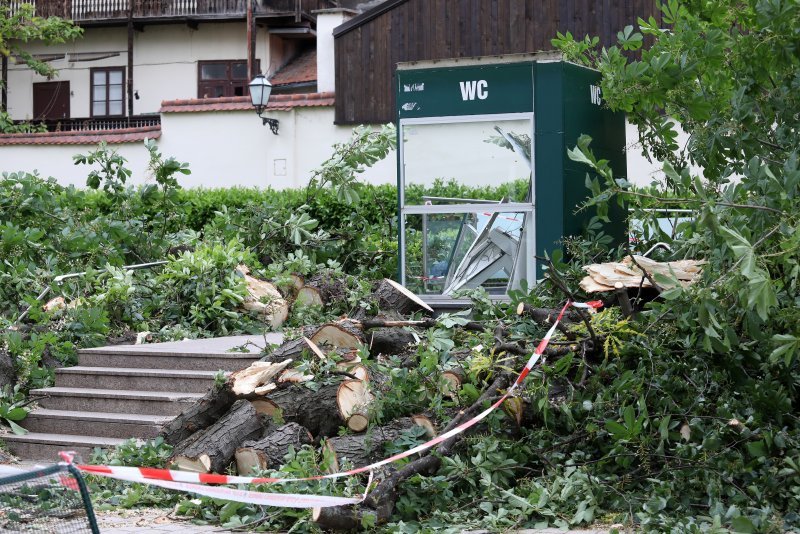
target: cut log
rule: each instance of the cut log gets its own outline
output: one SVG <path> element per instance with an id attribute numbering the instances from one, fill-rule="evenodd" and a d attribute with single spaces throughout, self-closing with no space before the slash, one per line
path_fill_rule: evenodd
<path id="1" fill-rule="evenodd" d="M 305 335 L 297 338 L 288 340 L 276 348 L 269 354 L 260 359 L 264 362 L 279 362 L 286 359 L 295 360 L 299 359 L 304 350 L 310 350 L 307 344 Z M 304 328 L 304 333 L 310 334 L 317 330 L 317 327 Z"/>
<path id="2" fill-rule="evenodd" d="M 418 339 L 413 332 L 403 328 L 378 328 L 370 331 L 367 336 L 367 342 L 371 355 L 376 356 L 380 354 L 389 355 L 397 355 L 405 352 L 409 346 L 417 343 Z"/>
<path id="3" fill-rule="evenodd" d="M 326 530 L 353 530 L 360 529 L 364 516 L 374 516 L 369 524 L 377 524 L 376 513 L 372 511 L 351 505 L 352 506 L 345 506 L 314 508 L 312 512 L 312 520 L 318 525 Z"/>
<path id="4" fill-rule="evenodd" d="M 255 392 L 260 393 L 256 390 L 274 382 L 279 374 L 293 361 L 291 359 L 287 359 L 279 363 L 274 363 L 259 361 L 252 363 L 248 368 L 232 373 L 227 381 L 230 388 L 237 396 L 249 395 Z"/>
<path id="5" fill-rule="evenodd" d="M 347 288 L 346 276 L 332 269 L 323 269 L 306 282 L 298 291 L 295 302 L 303 306 L 323 306 L 330 303 L 346 301 L 348 291 Z"/>
<path id="6" fill-rule="evenodd" d="M 223 386 L 210 389 L 200 400 L 190 406 L 172 420 L 163 426 L 160 433 L 166 443 L 173 446 L 184 441 L 195 433 L 212 425 L 227 412 L 236 400 L 236 395 L 228 388 Z"/>
<path id="7" fill-rule="evenodd" d="M 337 402 L 341 416 L 349 428 L 355 432 L 362 432 L 369 426 L 369 418 L 368 409 L 374 398 L 366 382 L 362 380 L 345 380 L 340 383 L 337 394 Z"/>
<path id="8" fill-rule="evenodd" d="M 385 445 L 401 437 L 403 433 L 415 427 L 413 418 L 407 417 L 398 419 L 385 426 L 373 427 L 368 433 L 335 437 L 326 440 L 325 448 L 331 452 L 334 460 L 331 472 L 339 472 L 344 466 L 345 462 L 350 462 L 354 468 L 359 468 L 380 460 L 386 456 Z"/>
<path id="9" fill-rule="evenodd" d="M 292 384 L 269 394 L 266 402 L 260 407 L 265 412 L 270 411 L 269 415 L 287 422 L 295 422 L 306 428 L 316 438 L 326 437 L 336 435 L 340 427 L 346 424 L 342 417 L 337 402 L 337 395 L 339 384 L 324 385 L 315 391 L 303 384 Z"/>
<path id="10" fill-rule="evenodd" d="M 270 468 L 279 468 L 291 446 L 296 452 L 303 444 L 312 444 L 312 436 L 305 428 L 296 423 L 289 423 L 273 429 L 265 436 L 258 440 L 245 442 L 236 451 L 235 456 L 238 473 L 242 475 L 248 475 L 257 470 L 262 470 Z"/>
<path id="11" fill-rule="evenodd" d="M 458 393 L 460 390 L 465 377 L 463 369 L 459 367 L 455 367 L 441 373 L 445 383 L 445 387 L 443 393 L 453 398 L 457 397 Z"/>
<path id="12" fill-rule="evenodd" d="M 240 400 L 235 402 L 231 410 L 211 426 L 190 437 L 175 448 L 172 456 L 168 461 L 168 468 L 205 473 L 224 473 L 234 456 L 235 450 L 245 441 L 260 436 L 264 429 L 263 421 L 251 404 L 245 400 Z"/>
<path id="13" fill-rule="evenodd" d="M 411 415 L 411 418 L 415 425 L 419 426 L 425 429 L 426 433 L 426 437 L 431 438 L 436 437 L 437 433 L 435 426 L 429 417 L 425 415 L 421 414 Z"/>
<path id="14" fill-rule="evenodd" d="M 239 265 L 236 270 L 245 278 L 248 295 L 243 302 L 242 306 L 245 310 L 257 314 L 274 329 L 279 328 L 289 316 L 289 305 L 275 286 L 269 282 L 255 278 L 249 274 L 249 268 L 243 265 Z"/>
<path id="15" fill-rule="evenodd" d="M 365 344 L 366 340 L 362 330 L 357 323 L 347 320 L 341 320 L 332 323 L 328 323 L 321 326 L 308 338 L 313 342 L 321 349 L 333 348 L 356 349 Z"/>
<path id="16" fill-rule="evenodd" d="M 325 303 L 324 303 L 318 290 L 313 287 L 305 286 L 298 290 L 295 300 L 295 305 L 306 307 L 310 306 L 323 307 Z"/>
<path id="17" fill-rule="evenodd" d="M 413 293 L 395 281 L 388 279 L 384 279 L 372 295 L 377 302 L 380 310 L 395 311 L 403 315 L 409 315 L 415 312 L 422 312 L 426 314 L 434 314 L 433 309 L 427 304 Z"/>

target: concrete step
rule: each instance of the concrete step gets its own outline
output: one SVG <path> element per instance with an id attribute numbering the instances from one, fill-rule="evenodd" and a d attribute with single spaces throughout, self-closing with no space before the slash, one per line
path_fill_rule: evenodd
<path id="1" fill-rule="evenodd" d="M 170 391 L 194 393 L 204 393 L 214 384 L 215 371 L 202 371 L 163 369 L 76 366 L 74 367 L 57 369 L 55 386 L 60 387 L 137 390 L 142 391 Z"/>
<path id="2" fill-rule="evenodd" d="M 77 452 L 83 461 L 88 461 L 91 457 L 92 452 L 95 447 L 110 448 L 120 444 L 126 440 L 122 439 L 106 437 L 75 435 L 68 435 L 31 432 L 23 436 L 10 434 L 3 437 L 10 450 L 15 456 L 28 460 L 46 460 L 52 463 L 60 461 L 58 452 L 68 450 Z"/>
<path id="3" fill-rule="evenodd" d="M 261 357 L 261 348 L 267 345 L 280 345 L 283 341 L 283 335 L 279 333 L 268 333 L 261 335 L 239 336 L 148 344 L 112 346 L 78 350 L 80 366 L 107 367 L 215 371 L 220 370 L 233 371 L 245 368 Z"/>
<path id="4" fill-rule="evenodd" d="M 97 436 L 122 439 L 135 438 L 142 438 L 147 439 L 156 437 L 162 425 L 171 420 L 171 416 L 148 415 L 136 414 L 57 410 L 38 408 L 30 413 L 21 424 L 27 430 L 38 433 L 79 435 L 90 434 Z"/>
<path id="5" fill-rule="evenodd" d="M 190 393 L 170 391 L 144 391 L 57 387 L 31 390 L 30 395 L 38 398 L 39 406 L 46 409 L 80 411 L 171 416 L 176 415 L 204 395 L 200 393 Z"/>
<path id="6" fill-rule="evenodd" d="M 257 354 L 238 353 L 207 355 L 203 354 L 189 354 L 161 353 L 153 351 L 147 352 L 139 352 L 135 350 L 124 351 L 120 350 L 108 351 L 101 349 L 80 349 L 78 353 L 79 366 L 94 367 L 140 368 L 149 369 L 213 371 L 222 370 L 228 372 L 246 368 L 261 357 Z"/>

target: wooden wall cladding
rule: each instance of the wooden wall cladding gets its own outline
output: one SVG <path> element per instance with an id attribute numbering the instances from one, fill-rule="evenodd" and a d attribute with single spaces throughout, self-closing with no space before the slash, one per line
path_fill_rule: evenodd
<path id="1" fill-rule="evenodd" d="M 653 0 L 388 0 L 385 4 L 342 25 L 335 33 L 336 81 L 336 123 L 341 124 L 375 124 L 395 121 L 395 69 L 398 62 L 536 52 L 552 49 L 551 40 L 559 32 L 570 31 L 577 39 L 586 35 L 599 36 L 603 45 L 615 44 L 617 33 L 627 25 L 635 25 L 638 17 L 654 16 L 660 22 L 660 14 Z"/>

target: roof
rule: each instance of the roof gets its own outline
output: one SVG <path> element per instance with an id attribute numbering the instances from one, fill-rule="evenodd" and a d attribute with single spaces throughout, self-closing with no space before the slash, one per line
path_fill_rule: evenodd
<path id="1" fill-rule="evenodd" d="M 99 131 L 77 131 L 55 132 L 29 133 L 0 134 L 0 145 L 92 145 L 102 142 L 113 144 L 140 142 L 147 138 L 157 138 L 161 136 L 161 129 L 159 125 L 152 126 Z"/>
<path id="2" fill-rule="evenodd" d="M 316 49 L 312 49 L 303 53 L 289 62 L 270 77 L 269 81 L 275 87 L 307 82 L 313 82 L 317 80 L 317 58 Z"/>
<path id="3" fill-rule="evenodd" d="M 234 111 L 252 111 L 253 107 L 249 97 L 230 97 L 199 99 L 189 99 L 162 101 L 160 113 L 201 112 Z M 287 111 L 297 107 L 329 107 L 335 105 L 334 92 L 285 94 L 272 95 L 266 111 Z"/>
<path id="4" fill-rule="evenodd" d="M 333 34 L 335 38 L 352 30 L 395 8 L 395 7 L 408 1 L 409 0 L 386 0 L 375 7 L 345 22 L 334 29 Z"/>

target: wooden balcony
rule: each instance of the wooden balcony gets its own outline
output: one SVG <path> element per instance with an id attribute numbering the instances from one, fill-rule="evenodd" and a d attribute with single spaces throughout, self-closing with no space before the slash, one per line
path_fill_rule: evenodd
<path id="1" fill-rule="evenodd" d="M 78 118 L 41 120 L 33 121 L 36 124 L 41 124 L 46 126 L 48 132 L 97 132 L 146 127 L 159 126 L 161 122 L 161 115 L 138 115 L 140 116 L 111 118 Z M 23 123 L 26 121 L 15 121 L 15 123 Z"/>
<path id="2" fill-rule="evenodd" d="M 25 2 L 18 0 L 8 0 L 13 12 L 22 3 L 28 3 L 35 6 L 37 15 L 42 17 L 55 16 L 70 19 L 82 25 L 97 23 L 117 23 L 128 20 L 129 14 L 137 21 L 179 20 L 226 19 L 244 18 L 246 14 L 248 1 L 253 1 L 255 16 L 260 18 L 281 17 L 291 17 L 297 22 L 313 17 L 311 11 L 333 7 L 334 3 L 329 0 L 32 0 Z"/>

